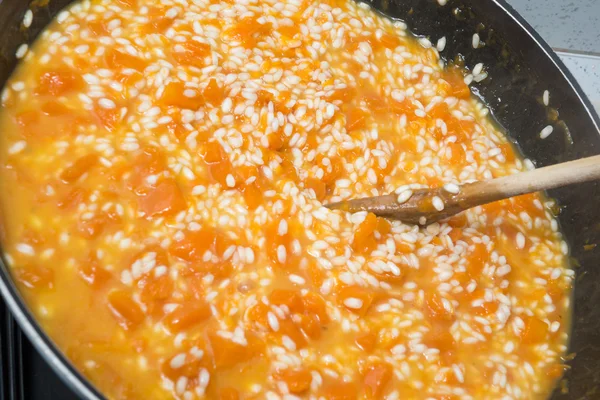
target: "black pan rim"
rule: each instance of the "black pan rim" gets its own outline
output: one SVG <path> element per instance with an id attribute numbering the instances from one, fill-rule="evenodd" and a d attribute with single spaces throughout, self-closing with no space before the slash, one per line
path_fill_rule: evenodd
<path id="1" fill-rule="evenodd" d="M 16 286 L 7 265 L 4 255 L 0 253 L 0 292 L 17 323 L 42 357 L 58 374 L 61 379 L 78 395 L 85 399 L 92 400 L 102 400 L 106 399 L 94 386 L 68 359 L 45 332 L 36 320 Z M 504 0 L 488 0 L 499 8 L 500 12 L 507 14 L 520 30 L 531 38 L 544 53 L 547 58 L 562 75 L 573 91 L 600 135 L 600 118 L 579 84 L 571 73 L 553 50 L 521 15 Z"/>
<path id="2" fill-rule="evenodd" d="M 68 359 L 44 331 L 34 317 L 13 281 L 3 255 L 0 258 L 0 292 L 13 317 L 34 347 L 42 357 L 55 371 L 62 380 L 76 393 L 85 399 L 92 400 L 104 400 L 105 398 L 91 383 L 88 379 L 84 377 L 78 369 L 74 367 Z"/>

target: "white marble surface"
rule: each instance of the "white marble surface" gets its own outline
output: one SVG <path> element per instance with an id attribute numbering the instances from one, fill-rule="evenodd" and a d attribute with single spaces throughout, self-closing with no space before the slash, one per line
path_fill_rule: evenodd
<path id="1" fill-rule="evenodd" d="M 575 77 L 600 114 L 600 57 L 581 54 L 577 54 L 561 52 L 557 52 L 559 56 Z"/>
<path id="2" fill-rule="evenodd" d="M 600 53 L 600 0 L 507 0 L 541 35 L 553 48 Z"/>
<path id="3" fill-rule="evenodd" d="M 600 113 L 600 0 L 507 0 L 536 30 L 555 50 L 578 81 L 587 95 Z"/>

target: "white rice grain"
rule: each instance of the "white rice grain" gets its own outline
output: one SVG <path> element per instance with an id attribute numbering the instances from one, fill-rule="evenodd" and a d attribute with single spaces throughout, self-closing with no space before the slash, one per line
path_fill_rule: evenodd
<path id="1" fill-rule="evenodd" d="M 480 36 L 476 33 L 475 33 L 472 38 L 472 46 L 475 50 L 476 49 L 479 47 L 480 43 Z"/>
<path id="2" fill-rule="evenodd" d="M 404 204 L 405 203 L 411 198 L 413 194 L 412 190 L 408 189 L 401 192 L 400 193 L 397 198 L 397 202 L 400 204 Z"/>
<path id="3" fill-rule="evenodd" d="M 444 190 L 452 194 L 458 194 L 460 191 L 460 187 L 457 185 L 452 183 L 448 183 L 443 186 Z"/>
<path id="4" fill-rule="evenodd" d="M 437 41 L 436 47 L 438 51 L 438 52 L 442 52 L 445 48 L 447 41 L 446 37 L 444 36 Z"/>
<path id="5" fill-rule="evenodd" d="M 344 303 L 345 306 L 352 309 L 358 309 L 362 308 L 363 304 L 363 302 L 362 300 L 357 298 L 349 297 L 350 298 L 346 298 L 343 303 Z"/>
<path id="6" fill-rule="evenodd" d="M 27 53 L 29 49 L 29 47 L 27 44 L 23 44 L 18 47 L 16 52 L 15 55 L 17 59 L 22 59 Z"/>
<path id="7" fill-rule="evenodd" d="M 443 211 L 445 206 L 443 200 L 438 196 L 434 196 L 432 199 L 432 204 L 437 211 Z"/>
<path id="8" fill-rule="evenodd" d="M 542 98 L 543 98 L 543 103 L 545 106 L 549 106 L 550 98 L 550 92 L 548 90 L 544 90 Z"/>
<path id="9" fill-rule="evenodd" d="M 553 126 L 549 125 L 548 125 L 540 132 L 539 136 L 541 139 L 545 139 L 550 136 L 553 132 L 554 130 Z"/>
<path id="10" fill-rule="evenodd" d="M 33 14 L 32 10 L 28 9 L 25 13 L 23 18 L 23 22 L 22 23 L 25 28 L 29 28 L 31 26 L 33 19 Z"/>

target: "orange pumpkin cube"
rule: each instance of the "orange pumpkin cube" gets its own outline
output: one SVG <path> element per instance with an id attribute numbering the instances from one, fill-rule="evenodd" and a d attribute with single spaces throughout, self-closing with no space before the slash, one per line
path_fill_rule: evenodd
<path id="1" fill-rule="evenodd" d="M 116 319 L 118 323 L 123 329 L 128 330 L 133 329 L 142 324 L 145 318 L 145 315 L 138 303 L 134 301 L 130 293 L 123 290 L 118 290 L 108 293 L 108 306 L 113 315 Z"/>

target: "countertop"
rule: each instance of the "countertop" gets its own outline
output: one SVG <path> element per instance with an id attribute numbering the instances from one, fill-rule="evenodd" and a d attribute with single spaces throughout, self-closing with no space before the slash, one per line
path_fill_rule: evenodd
<path id="1" fill-rule="evenodd" d="M 596 108 L 600 113 L 600 0 L 507 0 L 536 30 L 550 45 L 557 53 L 576 78 Z"/>
<path id="2" fill-rule="evenodd" d="M 600 56 L 600 0 L 507 0 L 542 36 L 553 48 L 560 49 L 596 53 Z"/>

